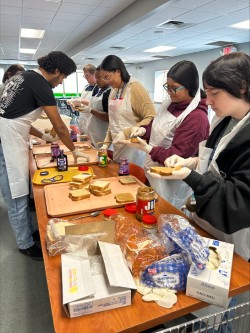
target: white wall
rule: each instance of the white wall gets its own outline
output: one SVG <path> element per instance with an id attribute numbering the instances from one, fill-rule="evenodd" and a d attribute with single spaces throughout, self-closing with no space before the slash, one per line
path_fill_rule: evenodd
<path id="1" fill-rule="evenodd" d="M 220 56 L 220 52 L 223 48 L 217 48 L 212 50 L 208 51 L 193 53 L 171 58 L 133 65 L 129 65 L 127 68 L 130 74 L 132 74 L 134 78 L 138 79 L 144 86 L 150 94 L 151 98 L 153 98 L 154 91 L 154 87 L 155 71 L 167 70 L 177 62 L 182 60 L 186 60 L 193 61 L 197 68 L 199 73 L 200 79 L 201 84 L 201 77 L 203 72 L 210 62 L 216 59 Z M 250 44 L 248 43 L 237 44 L 237 49 L 248 54 L 250 53 Z M 136 69 L 136 67 L 140 67 L 142 69 Z"/>

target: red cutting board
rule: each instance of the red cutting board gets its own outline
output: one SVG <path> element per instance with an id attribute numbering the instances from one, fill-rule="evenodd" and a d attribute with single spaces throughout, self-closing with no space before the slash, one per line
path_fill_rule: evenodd
<path id="1" fill-rule="evenodd" d="M 102 210 L 108 208 L 112 208 L 121 207 L 126 204 L 121 203 L 117 203 L 115 199 L 115 195 L 119 193 L 131 193 L 134 197 L 135 201 L 138 188 L 145 185 L 139 181 L 136 177 L 132 176 L 136 180 L 135 184 L 122 185 L 119 181 L 119 177 L 115 177 L 99 179 L 94 180 L 102 180 L 110 182 L 111 194 L 99 197 L 91 194 L 90 198 L 85 199 L 77 201 L 72 201 L 69 197 L 69 184 L 67 183 L 54 184 L 45 186 L 44 188 L 46 204 L 48 214 L 54 217 L 58 217 L 76 214 L 89 212 L 98 210 Z"/>

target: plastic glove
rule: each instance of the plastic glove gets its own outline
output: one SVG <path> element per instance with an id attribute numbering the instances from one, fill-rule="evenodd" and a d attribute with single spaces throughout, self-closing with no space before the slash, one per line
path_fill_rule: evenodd
<path id="1" fill-rule="evenodd" d="M 86 113 L 87 114 L 91 112 L 92 108 L 88 106 L 81 106 L 79 109 L 80 112 L 82 113 Z"/>
<path id="2" fill-rule="evenodd" d="M 88 155 L 81 152 L 77 149 L 76 148 L 73 152 L 72 150 L 72 153 L 74 157 L 74 163 L 77 163 L 77 158 L 81 157 L 86 159 L 87 163 L 88 161 L 89 163 L 90 159 Z"/>
<path id="3" fill-rule="evenodd" d="M 116 137 L 113 141 L 114 144 L 120 143 L 118 144 L 122 143 L 122 141 L 126 140 L 126 138 L 123 132 L 124 131 L 122 131 L 118 133 Z"/>
<path id="4" fill-rule="evenodd" d="M 173 171 L 171 176 L 162 176 L 153 172 L 147 171 L 148 174 L 154 178 L 170 180 L 182 180 L 186 178 L 191 172 L 191 170 L 190 169 L 186 167 L 182 167 L 181 169 L 177 171 Z"/>
<path id="5" fill-rule="evenodd" d="M 48 142 L 55 142 L 59 140 L 59 137 L 56 135 L 54 138 L 52 135 L 45 133 L 44 132 L 41 139 Z"/>
<path id="6" fill-rule="evenodd" d="M 153 146 L 152 146 L 148 144 L 147 143 L 147 142 L 139 137 L 137 137 L 137 138 L 139 142 L 140 143 L 134 143 L 129 140 L 125 140 L 122 142 L 132 148 L 140 150 L 145 152 L 148 153 L 152 150 Z"/>
<path id="7" fill-rule="evenodd" d="M 197 167 L 198 163 L 198 157 L 193 158 L 191 157 L 186 159 L 181 157 L 177 155 L 172 155 L 172 156 L 168 158 L 164 161 L 164 165 L 167 167 L 171 167 L 178 166 L 186 167 L 190 169 L 194 169 Z"/>
<path id="8" fill-rule="evenodd" d="M 142 127 L 132 127 L 131 132 L 130 138 L 131 137 L 144 136 L 146 132 L 146 129 Z"/>
<path id="9" fill-rule="evenodd" d="M 110 147 L 109 146 L 108 144 L 104 144 L 99 148 L 98 149 L 102 150 L 106 150 Z"/>

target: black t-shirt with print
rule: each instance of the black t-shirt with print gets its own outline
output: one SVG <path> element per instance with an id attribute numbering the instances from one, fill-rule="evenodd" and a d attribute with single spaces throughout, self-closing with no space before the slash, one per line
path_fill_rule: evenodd
<path id="1" fill-rule="evenodd" d="M 52 89 L 48 81 L 40 74 L 32 70 L 29 70 L 17 75 L 13 76 L 10 80 L 5 86 L 4 92 L 0 101 L 0 116 L 5 118 L 12 119 L 22 116 L 29 113 L 42 106 L 56 106 L 56 101 L 53 95 Z"/>

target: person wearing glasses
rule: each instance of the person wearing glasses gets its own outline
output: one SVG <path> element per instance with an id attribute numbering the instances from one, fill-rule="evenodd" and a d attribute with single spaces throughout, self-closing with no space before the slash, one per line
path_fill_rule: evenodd
<path id="1" fill-rule="evenodd" d="M 96 80 L 95 76 L 96 68 L 93 64 L 86 64 L 83 68 L 83 78 L 85 78 L 88 83 L 84 88 L 81 94 L 80 98 L 69 99 L 67 100 L 67 104 L 71 106 L 74 110 L 78 111 L 82 111 L 85 106 L 88 106 L 92 95 L 95 96 L 98 92 L 98 87 L 96 84 Z M 87 121 L 87 114 L 83 112 L 84 113 L 80 113 L 79 120 L 79 128 L 81 133 L 87 134 L 87 129 L 86 125 Z"/>
<path id="2" fill-rule="evenodd" d="M 139 151 L 124 145 L 123 140 L 130 137 L 132 128 L 135 126 L 148 125 L 156 114 L 154 105 L 148 93 L 141 83 L 130 76 L 122 60 L 118 57 L 114 55 L 110 55 L 105 57 L 100 66 L 102 71 L 103 78 L 109 83 L 112 88 L 109 97 L 109 127 L 104 142 L 113 142 L 113 159 L 119 163 L 120 157 L 124 156 L 127 157 L 129 162 L 132 162 L 140 166 L 143 166 L 146 154 L 142 151 Z M 106 144 L 101 148 L 107 149 L 110 144 Z"/>
<path id="3" fill-rule="evenodd" d="M 167 74 L 167 81 L 163 87 L 167 91 L 169 98 L 163 101 L 161 107 L 156 116 L 148 126 L 134 127 L 131 133 L 131 137 L 138 137 L 139 143 L 132 143 L 129 141 L 124 141 L 127 145 L 147 152 L 147 157 L 144 166 L 145 172 L 149 171 L 152 166 L 164 166 L 164 161 L 169 157 L 175 154 L 184 157 L 189 157 L 194 156 L 198 153 L 199 143 L 207 138 L 209 133 L 209 123 L 205 98 L 205 93 L 199 89 L 199 77 L 197 69 L 193 62 L 184 60 L 171 67 Z M 182 182 L 177 180 L 173 182 L 155 178 L 150 174 L 146 173 L 149 182 L 156 192 L 179 209 L 183 206 L 190 192 L 190 188 Z"/>

